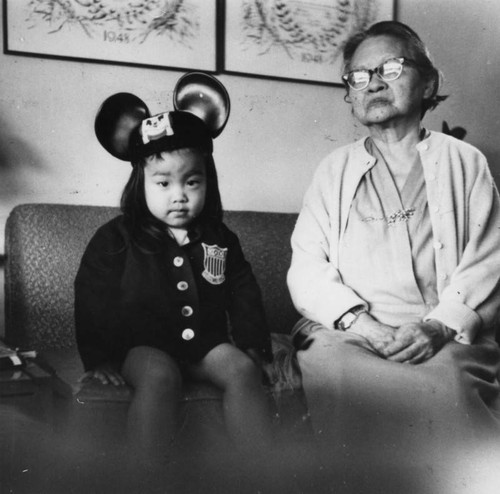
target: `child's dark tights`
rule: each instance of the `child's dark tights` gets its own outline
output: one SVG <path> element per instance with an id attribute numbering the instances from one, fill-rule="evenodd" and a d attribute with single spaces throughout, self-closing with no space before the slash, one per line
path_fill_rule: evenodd
<path id="1" fill-rule="evenodd" d="M 128 430 L 129 440 L 133 450 L 145 459 L 152 458 L 160 458 L 167 454 L 175 433 L 179 398 L 182 385 L 182 377 L 177 363 L 166 353 L 156 348 L 141 346 L 130 350 L 122 368 L 123 377 L 134 389 L 134 395 L 128 413 Z"/>
<path id="2" fill-rule="evenodd" d="M 257 454 L 269 449 L 272 442 L 272 423 L 269 402 L 262 385 L 262 371 L 247 354 L 230 344 L 225 343 L 213 348 L 199 363 L 188 366 L 188 370 L 193 379 L 209 381 L 221 389 L 223 393 L 223 405 L 226 428 L 238 448 L 245 453 Z"/>
<path id="3" fill-rule="evenodd" d="M 182 384 L 182 377 L 177 362 L 163 351 L 151 347 L 141 346 L 130 350 L 122 368 L 123 377 L 134 389 L 134 396 L 129 410 L 128 419 L 129 438 L 135 451 L 141 451 L 145 458 L 152 457 L 160 458 L 168 453 L 176 431 L 178 405 Z M 269 448 L 272 444 L 272 423 L 269 403 L 262 386 L 261 370 L 249 356 L 229 343 L 224 343 L 211 350 L 199 363 L 187 365 L 187 372 L 194 380 L 207 381 L 220 388 L 223 394 L 223 405 L 225 422 L 228 432 L 238 448 L 243 452 L 253 455 Z"/>

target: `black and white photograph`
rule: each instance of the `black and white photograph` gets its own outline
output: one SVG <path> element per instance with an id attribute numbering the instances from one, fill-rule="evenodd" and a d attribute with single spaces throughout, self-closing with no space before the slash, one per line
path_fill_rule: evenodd
<path id="1" fill-rule="evenodd" d="M 0 14 L 0 492 L 7 494 L 500 494 L 500 109 L 500 3 L 496 0 L 2 0 Z"/>

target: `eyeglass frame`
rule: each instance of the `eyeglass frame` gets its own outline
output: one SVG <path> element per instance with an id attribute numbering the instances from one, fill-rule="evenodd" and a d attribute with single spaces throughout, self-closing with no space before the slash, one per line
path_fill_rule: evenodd
<path id="1" fill-rule="evenodd" d="M 383 62 L 379 65 L 373 69 L 360 69 L 352 70 L 347 73 L 342 75 L 342 79 L 347 86 L 351 89 L 355 91 L 361 91 L 367 88 L 371 81 L 374 74 L 376 74 L 382 81 L 387 82 L 391 82 L 398 79 L 401 75 L 405 64 L 416 66 L 418 65 L 414 60 L 404 57 L 391 57 Z M 382 76 L 379 72 L 382 66 L 388 62 L 393 60 L 399 61 L 397 62 L 401 64 L 401 69 L 399 73 L 395 78 L 391 79 L 387 79 Z M 359 72 L 368 73 L 369 77 L 365 86 L 361 88 L 356 88 L 352 87 L 349 83 L 349 75 L 354 72 Z"/>

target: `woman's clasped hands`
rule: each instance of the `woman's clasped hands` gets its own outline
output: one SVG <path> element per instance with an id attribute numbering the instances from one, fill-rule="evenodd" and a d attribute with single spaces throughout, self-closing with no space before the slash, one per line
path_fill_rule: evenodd
<path id="1" fill-rule="evenodd" d="M 403 324 L 399 328 L 380 323 L 367 313 L 362 313 L 347 331 L 357 334 L 365 338 L 376 352 L 385 359 L 402 363 L 417 364 L 427 361 L 437 353 L 445 344 L 453 339 L 455 332 L 436 320 L 431 320 L 424 322 L 416 322 Z"/>

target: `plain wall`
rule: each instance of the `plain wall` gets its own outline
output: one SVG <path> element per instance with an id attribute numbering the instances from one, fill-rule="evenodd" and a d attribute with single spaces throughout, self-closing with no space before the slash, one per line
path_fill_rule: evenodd
<path id="1" fill-rule="evenodd" d="M 111 157 L 98 145 L 93 132 L 93 121 L 97 108 L 107 96 L 120 91 L 132 92 L 142 98 L 154 113 L 170 109 L 174 84 L 184 72 L 8 55 L 0 53 L 0 233 L 11 207 L 24 202 L 52 202 L 82 204 L 116 205 L 130 170 L 130 166 Z M 219 174 L 225 209 L 294 212 L 299 210 L 304 192 L 319 161 L 332 149 L 364 135 L 365 131 L 353 122 L 342 88 L 221 74 L 219 78 L 231 94 L 232 108 L 229 123 L 215 143 L 215 158 Z M 428 128 L 440 130 L 444 119 L 452 126 L 461 126 L 467 129 L 466 140 L 480 148 L 487 155 L 494 177 L 500 182 L 500 120 L 497 100 L 500 80 L 500 4 L 497 0 L 396 0 L 397 18 L 413 27 L 428 45 L 438 66 L 445 75 L 444 93 L 450 98 L 424 120 Z M 3 232 L 0 236 L 0 254 L 3 250 Z"/>

